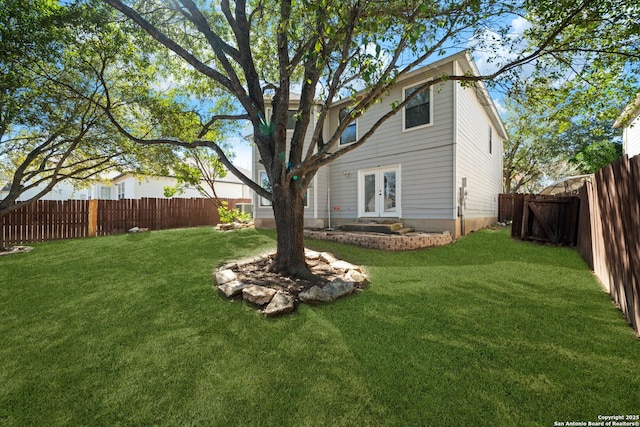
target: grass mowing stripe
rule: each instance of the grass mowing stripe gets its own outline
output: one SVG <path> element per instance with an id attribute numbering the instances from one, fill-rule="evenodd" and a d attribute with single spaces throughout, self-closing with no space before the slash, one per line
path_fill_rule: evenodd
<path id="1" fill-rule="evenodd" d="M 244 303 L 220 298 L 212 288 L 212 269 L 227 261 L 255 255 L 275 246 L 274 232 L 246 230 L 223 234 L 208 227 L 36 244 L 34 252 L 0 258 L 0 337 L 0 425 L 454 425 L 552 425 L 554 421 L 593 420 L 603 413 L 638 413 L 640 343 L 575 251 L 511 240 L 507 231 L 480 231 L 442 248 L 393 253 L 318 241 L 307 242 L 313 249 L 333 251 L 338 257 L 365 266 L 373 283 L 362 293 L 327 306 L 301 306 L 296 314 L 276 319 L 264 319 Z"/>

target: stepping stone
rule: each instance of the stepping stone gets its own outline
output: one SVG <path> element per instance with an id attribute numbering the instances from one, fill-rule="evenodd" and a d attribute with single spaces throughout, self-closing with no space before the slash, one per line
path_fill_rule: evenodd
<path id="1" fill-rule="evenodd" d="M 368 281 L 367 277 L 362 273 L 361 272 L 354 269 L 352 269 L 347 272 L 345 276 L 345 281 L 349 282 L 353 282 L 356 285 L 361 285 L 367 283 Z"/>
<path id="2" fill-rule="evenodd" d="M 331 254 L 326 252 L 322 252 L 321 254 L 320 252 L 320 259 L 321 259 L 327 263 L 330 264 L 337 262 L 338 260 L 336 257 Z"/>
<path id="3" fill-rule="evenodd" d="M 356 270 L 360 268 L 348 262 L 340 260 L 339 260 L 330 264 L 332 268 L 333 268 L 337 270 Z"/>
<path id="4" fill-rule="evenodd" d="M 316 303 L 329 302 L 332 300 L 330 295 L 326 293 L 323 289 L 316 285 L 315 285 L 309 289 L 302 292 L 299 295 L 300 300 L 306 303 Z"/>

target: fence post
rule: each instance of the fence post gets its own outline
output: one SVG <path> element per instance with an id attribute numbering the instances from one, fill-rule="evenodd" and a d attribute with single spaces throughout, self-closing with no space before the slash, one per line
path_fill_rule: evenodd
<path id="1" fill-rule="evenodd" d="M 98 208 L 98 200 L 96 199 L 89 200 L 88 221 L 88 237 L 97 237 Z"/>

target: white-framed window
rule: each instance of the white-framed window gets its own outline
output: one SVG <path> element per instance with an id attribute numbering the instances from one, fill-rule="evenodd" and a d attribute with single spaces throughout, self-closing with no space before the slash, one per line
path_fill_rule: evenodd
<path id="1" fill-rule="evenodd" d="M 269 191 L 271 191 L 271 186 L 270 181 L 266 172 L 266 171 L 262 170 L 260 171 L 259 172 L 259 181 L 258 183 L 264 188 Z M 272 205 L 271 201 L 263 197 L 259 197 L 259 206 L 261 207 L 265 207 L 272 206 Z"/>
<path id="2" fill-rule="evenodd" d="M 268 191 L 273 191 L 266 171 L 262 170 L 259 173 L 259 184 Z M 259 197 L 259 207 L 268 207 L 272 206 L 271 201 L 262 197 Z M 310 191 L 309 187 L 303 196 L 304 204 L 304 208 L 309 207 Z"/>
<path id="3" fill-rule="evenodd" d="M 117 184 L 118 200 L 124 199 L 125 197 L 125 183 L 123 182 Z"/>
<path id="4" fill-rule="evenodd" d="M 110 200 L 111 198 L 111 187 L 105 186 L 101 186 L 100 189 L 99 199 L 104 200 Z"/>
<path id="5" fill-rule="evenodd" d="M 304 193 L 303 198 L 304 202 L 304 206 L 305 208 L 309 207 L 310 192 L 310 188 L 307 188 L 307 191 Z"/>
<path id="6" fill-rule="evenodd" d="M 296 121 L 296 117 L 295 117 L 298 112 L 297 110 L 288 110 L 287 127 L 287 131 L 293 131 L 295 128 Z M 267 111 L 267 120 L 270 124 L 272 117 L 273 112 L 272 108 L 268 108 Z"/>
<path id="7" fill-rule="evenodd" d="M 410 101 L 406 104 L 403 110 L 403 131 L 409 130 L 418 129 L 432 125 L 433 120 L 432 116 L 433 112 L 432 91 L 431 86 L 422 90 Z M 404 99 L 415 93 L 423 82 L 416 85 L 404 89 Z"/>
<path id="8" fill-rule="evenodd" d="M 289 130 L 293 130 L 295 129 L 296 121 L 296 117 L 297 111 L 295 110 L 288 110 L 287 128 L 288 132 Z"/>
<path id="9" fill-rule="evenodd" d="M 340 138 L 340 145 L 350 144 L 357 140 L 357 118 L 348 125 L 342 134 Z M 345 108 L 341 108 L 339 112 L 339 117 L 340 123 L 350 115 L 349 109 Z"/>

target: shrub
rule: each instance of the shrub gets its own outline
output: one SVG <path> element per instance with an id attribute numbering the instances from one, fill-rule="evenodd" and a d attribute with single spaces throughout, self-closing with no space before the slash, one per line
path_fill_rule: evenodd
<path id="1" fill-rule="evenodd" d="M 235 222 L 246 223 L 251 222 L 252 218 L 250 214 L 241 212 L 238 208 L 232 209 L 228 209 L 228 202 L 222 201 L 220 206 L 218 207 L 218 211 L 221 223 L 230 223 Z"/>

